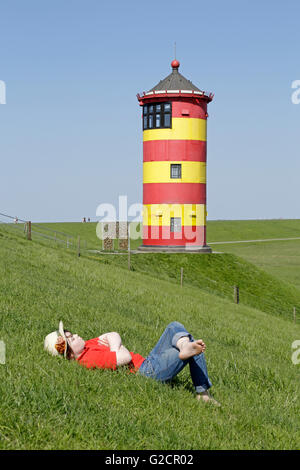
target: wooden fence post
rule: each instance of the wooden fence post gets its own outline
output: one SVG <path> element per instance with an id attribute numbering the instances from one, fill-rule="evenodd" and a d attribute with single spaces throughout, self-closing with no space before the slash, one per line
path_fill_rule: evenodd
<path id="1" fill-rule="evenodd" d="M 239 304 L 239 288 L 238 286 L 234 286 L 234 299 L 235 303 Z"/>
<path id="2" fill-rule="evenodd" d="M 31 240 L 32 239 L 31 236 L 31 221 L 28 221 L 27 224 L 27 240 Z"/>
<path id="3" fill-rule="evenodd" d="M 80 236 L 78 236 L 78 257 L 80 257 Z"/>

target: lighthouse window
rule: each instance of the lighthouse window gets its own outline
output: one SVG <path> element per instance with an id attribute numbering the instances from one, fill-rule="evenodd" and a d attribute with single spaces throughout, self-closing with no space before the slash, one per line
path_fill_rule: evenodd
<path id="1" fill-rule="evenodd" d="M 170 231 L 174 233 L 175 232 L 181 232 L 181 218 L 179 217 L 171 217 L 170 220 Z"/>
<path id="2" fill-rule="evenodd" d="M 159 104 L 148 105 L 144 105 L 143 110 L 143 130 L 149 129 L 158 128 L 171 128 L 172 121 L 171 118 L 172 112 L 171 103 L 157 103 Z"/>
<path id="3" fill-rule="evenodd" d="M 148 117 L 148 120 L 149 126 L 147 127 L 152 128 L 153 128 L 153 116 L 151 113 Z"/>
<path id="4" fill-rule="evenodd" d="M 170 167 L 171 171 L 170 176 L 171 178 L 180 179 L 181 177 L 181 164 L 171 164 Z"/>
<path id="5" fill-rule="evenodd" d="M 165 114 L 164 117 L 164 127 L 171 127 L 171 115 L 169 114 Z"/>

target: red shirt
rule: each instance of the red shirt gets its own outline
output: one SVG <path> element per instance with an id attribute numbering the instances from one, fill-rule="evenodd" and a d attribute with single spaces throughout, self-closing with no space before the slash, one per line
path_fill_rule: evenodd
<path id="1" fill-rule="evenodd" d="M 84 349 L 80 356 L 76 359 L 80 364 L 88 368 L 95 368 L 110 369 L 115 370 L 117 367 L 116 352 L 110 351 L 109 347 L 102 344 L 99 344 L 98 337 L 87 341 L 86 340 Z M 144 359 L 141 355 L 130 352 L 132 359 L 131 363 L 128 364 L 131 372 L 136 372 L 144 361 Z"/>

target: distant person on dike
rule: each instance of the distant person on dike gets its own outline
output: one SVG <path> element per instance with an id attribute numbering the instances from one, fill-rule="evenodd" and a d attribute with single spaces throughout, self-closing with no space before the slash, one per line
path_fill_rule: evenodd
<path id="1" fill-rule="evenodd" d="M 76 334 L 72 334 L 69 330 L 65 330 L 60 320 L 58 330 L 47 335 L 44 341 L 44 349 L 54 356 L 62 356 L 70 360 L 75 360 L 87 368 L 96 368 L 117 370 L 116 367 L 127 366 L 131 372 L 139 372 L 142 376 L 150 377 L 162 382 L 167 382 L 171 380 L 188 364 L 197 399 L 220 406 L 208 393 L 208 389 L 212 386 L 208 376 L 204 353 L 206 346 L 202 340 L 195 340 L 181 323 L 174 321 L 168 325 L 154 348 L 146 358 L 138 354 L 129 351 L 122 343 L 120 335 L 116 332 L 106 333 L 98 337 L 86 341 Z"/>

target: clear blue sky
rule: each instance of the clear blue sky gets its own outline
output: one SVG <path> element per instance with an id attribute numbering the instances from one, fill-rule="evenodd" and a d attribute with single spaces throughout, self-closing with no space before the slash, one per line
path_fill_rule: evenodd
<path id="1" fill-rule="evenodd" d="M 300 105 L 291 104 L 292 82 L 300 78 L 299 57 L 300 31 L 299 25 L 300 5 L 298 1 L 254 0 L 160 1 L 42 0 L 2 0 L 0 6 L 0 79 L 6 83 L 6 105 L 0 104 L 0 156 L 1 160 L 0 211 L 32 221 L 76 221 L 85 216 L 97 221 L 96 208 L 101 202 L 117 204 L 119 195 L 128 195 L 128 204 L 142 202 L 142 143 L 141 114 L 135 94 L 149 89 L 170 73 L 175 41 L 181 73 L 200 88 L 215 93 L 214 101 L 209 104 L 208 137 L 208 219 L 300 218 L 299 195 Z"/>

